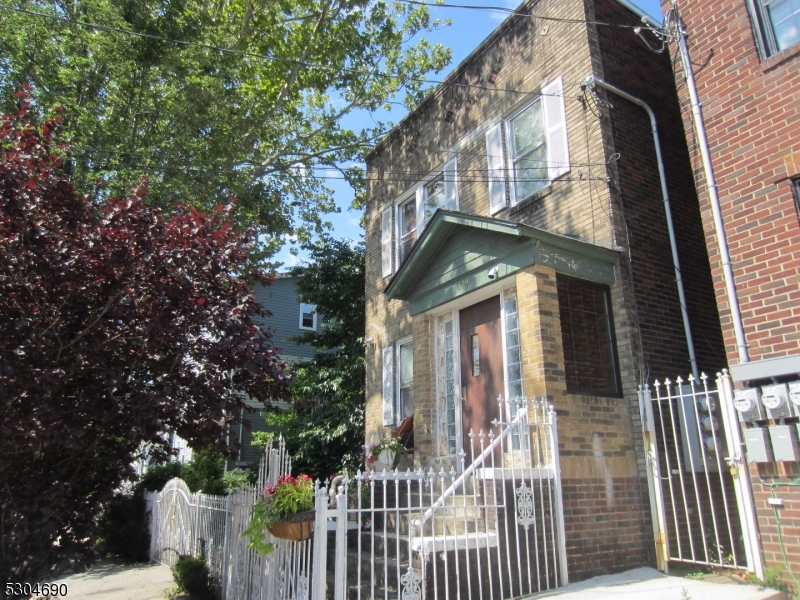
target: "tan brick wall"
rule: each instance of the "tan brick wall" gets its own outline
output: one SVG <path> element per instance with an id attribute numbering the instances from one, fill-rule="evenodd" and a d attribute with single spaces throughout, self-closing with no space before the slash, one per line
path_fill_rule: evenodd
<path id="1" fill-rule="evenodd" d="M 542 83 L 563 77 L 572 171 L 552 184 L 541 198 L 512 210 L 504 209 L 496 217 L 516 221 L 599 242 L 615 242 L 610 225 L 610 195 L 604 182 L 606 156 L 598 120 L 578 98 L 581 83 L 592 70 L 586 27 L 564 23 L 509 17 L 480 49 L 406 119 L 368 156 L 368 201 L 366 211 L 366 270 L 367 336 L 377 344 L 367 353 L 367 430 L 381 427 L 382 405 L 381 351 L 386 345 L 411 333 L 411 318 L 402 302 L 387 301 L 382 291 L 391 279 L 381 277 L 381 212 L 444 163 L 447 150 L 492 117 L 508 117 L 532 98 Z M 484 132 L 457 154 L 460 207 L 461 212 L 489 216 L 486 151 Z M 571 19 L 584 19 L 584 3 L 578 0 L 539 0 L 535 5 L 536 12 Z M 493 69 L 499 69 L 499 78 L 493 86 L 486 81 Z M 456 113 L 449 124 L 443 119 L 448 108 Z M 458 87 L 462 83 L 479 87 Z"/>
<path id="2" fill-rule="evenodd" d="M 554 405 L 558 419 L 559 442 L 570 570 L 572 577 L 581 578 L 652 562 L 651 525 L 638 414 L 638 401 L 635 393 L 628 384 L 623 398 L 567 394 L 555 270 L 546 267 L 532 266 L 517 273 L 516 280 L 526 394 L 544 397 Z M 627 315 L 622 314 L 622 294 L 612 288 L 612 303 L 617 329 L 622 329 Z M 627 340 L 627 334 L 618 332 L 618 339 Z"/>

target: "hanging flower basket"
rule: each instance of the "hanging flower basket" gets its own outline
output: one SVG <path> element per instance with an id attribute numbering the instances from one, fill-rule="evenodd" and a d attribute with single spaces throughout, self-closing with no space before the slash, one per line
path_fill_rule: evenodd
<path id="1" fill-rule="evenodd" d="M 250 524 L 242 535 L 249 538 L 248 549 L 254 549 L 262 556 L 275 550 L 271 537 L 301 542 L 312 537 L 315 513 L 314 506 L 314 488 L 311 478 L 304 474 L 295 477 L 288 475 L 280 476 L 275 485 L 266 484 L 258 500 L 252 508 Z M 268 530 L 273 536 L 267 535 Z"/>
<path id="2" fill-rule="evenodd" d="M 312 537 L 315 518 L 315 510 L 310 510 L 302 511 L 288 517 L 282 521 L 267 528 L 273 536 L 282 539 L 293 541 L 306 541 Z"/>

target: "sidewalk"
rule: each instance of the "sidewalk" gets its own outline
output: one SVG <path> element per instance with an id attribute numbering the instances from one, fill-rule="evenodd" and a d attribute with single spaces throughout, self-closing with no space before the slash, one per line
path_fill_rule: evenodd
<path id="1" fill-rule="evenodd" d="M 531 597 L 539 600 L 544 598 L 558 600 L 632 600 L 636 599 L 657 600 L 781 600 L 786 597 L 776 590 L 761 589 L 753 585 L 737 584 L 722 576 L 713 581 L 706 581 L 666 575 L 654 569 L 644 567 L 618 574 L 601 576 L 567 586 L 563 588 Z"/>
<path id="2" fill-rule="evenodd" d="M 167 590 L 173 587 L 173 579 L 169 567 L 158 564 L 143 564 L 123 565 L 101 560 L 93 566 L 89 571 L 60 578 L 55 582 L 68 585 L 67 599 L 110 600 L 167 600 Z"/>
<path id="3" fill-rule="evenodd" d="M 618 574 L 602 576 L 532 596 L 532 600 L 548 599 L 561 600 L 779 600 L 786 598 L 780 592 L 760 589 L 752 585 L 736 584 L 722 577 L 714 581 L 704 581 L 675 576 L 667 576 L 652 568 L 640 568 Z M 120 565 L 109 562 L 99 562 L 89 572 L 67 576 L 57 581 L 68 585 L 68 598 L 96 600 L 166 600 L 166 591 L 174 585 L 169 567 L 156 564 Z"/>

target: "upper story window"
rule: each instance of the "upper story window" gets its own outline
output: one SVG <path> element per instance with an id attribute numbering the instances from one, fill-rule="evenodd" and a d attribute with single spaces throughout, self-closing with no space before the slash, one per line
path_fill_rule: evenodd
<path id="1" fill-rule="evenodd" d="M 300 303 L 300 314 L 299 325 L 300 329 L 311 330 L 316 330 L 317 319 L 316 308 L 313 304 Z"/>
<path id="2" fill-rule="evenodd" d="M 401 203 L 398 207 L 398 231 L 399 235 L 398 248 L 398 262 L 402 264 L 416 241 L 417 219 L 416 198 L 413 196 Z"/>
<path id="3" fill-rule="evenodd" d="M 546 139 L 542 114 L 542 102 L 540 97 L 513 118 L 508 121 L 509 156 L 513 168 L 512 173 L 515 197 L 512 201 L 516 203 L 530 196 L 549 183 L 547 164 Z"/>
<path id="4" fill-rule="evenodd" d="M 542 88 L 539 96 L 505 121 L 505 141 L 503 134 L 503 123 L 498 123 L 486 132 L 490 213 L 494 214 L 508 205 L 508 195 L 512 206 L 528 199 L 555 179 L 570 171 L 565 107 L 563 95 L 563 83 L 560 77 Z"/>
<path id="5" fill-rule="evenodd" d="M 754 26 L 758 43 L 763 59 L 770 56 L 800 42 L 800 0 L 752 0 L 751 9 L 755 21 Z"/>
<path id="6" fill-rule="evenodd" d="M 419 183 L 411 193 L 405 196 L 392 207 L 385 209 L 381 216 L 382 277 L 391 276 L 403 263 L 427 224 L 433 216 L 437 209 L 459 210 L 457 182 L 457 168 L 456 159 L 452 158 L 446 162 L 441 171 L 424 181 Z M 393 257 L 393 220 L 395 225 L 395 245 L 396 251 Z"/>

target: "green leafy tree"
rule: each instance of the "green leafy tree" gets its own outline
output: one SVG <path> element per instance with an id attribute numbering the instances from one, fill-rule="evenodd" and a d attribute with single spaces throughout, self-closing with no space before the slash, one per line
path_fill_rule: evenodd
<path id="1" fill-rule="evenodd" d="M 291 390 L 293 410 L 267 414 L 268 422 L 280 429 L 286 439 L 287 448 L 294 456 L 293 471 L 322 479 L 343 469 L 355 470 L 362 462 L 361 446 L 364 439 L 365 378 L 364 345 L 365 313 L 364 244 L 336 240 L 324 235 L 318 242 L 305 244 L 310 256 L 307 263 L 293 270 L 293 274 L 303 276 L 297 286 L 302 302 L 313 304 L 323 319 L 318 331 L 305 333 L 297 340 L 308 344 L 316 350 L 312 361 L 294 364 L 295 379 Z"/>
<path id="2" fill-rule="evenodd" d="M 348 116 L 359 110 L 375 111 L 400 96 L 409 107 L 426 95 L 424 73 L 441 70 L 450 60 L 450 51 L 421 37 L 441 24 L 431 20 L 427 7 L 386 0 L 39 0 L 0 0 L 0 99 L 6 112 L 14 111 L 14 94 L 22 83 L 33 86 L 40 106 L 64 105 L 69 108 L 63 126 L 72 145 L 66 166 L 78 190 L 103 179 L 108 195 L 124 196 L 145 175 L 149 176 L 149 202 L 165 207 L 188 203 L 207 208 L 234 195 L 239 198 L 239 218 L 261 223 L 265 253 L 280 243 L 280 234 L 295 232 L 302 239 L 323 225 L 323 213 L 336 209 L 323 176 L 332 170 L 356 187 L 356 205 L 364 198 L 364 171 L 353 166 L 387 128 L 382 122 L 364 129 L 347 127 Z"/>

